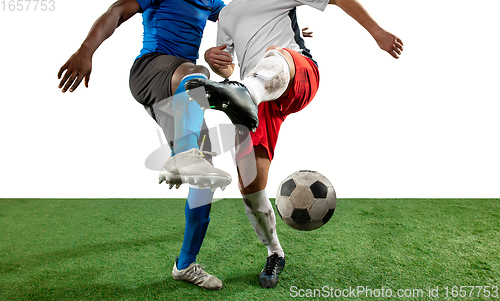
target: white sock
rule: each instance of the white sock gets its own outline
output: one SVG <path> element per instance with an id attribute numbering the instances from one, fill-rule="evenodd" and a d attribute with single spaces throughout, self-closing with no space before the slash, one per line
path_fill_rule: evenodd
<path id="1" fill-rule="evenodd" d="M 273 49 L 268 51 L 267 51 L 264 57 L 244 78 L 241 82 L 245 85 L 257 106 L 262 102 L 276 100 L 286 91 L 290 81 L 290 67 L 286 59 L 279 51 Z"/>
<path id="2" fill-rule="evenodd" d="M 264 190 L 246 195 L 242 195 L 245 207 L 245 212 L 261 242 L 267 247 L 269 256 L 276 252 L 281 258 L 285 256 L 278 239 L 276 231 L 276 221 L 274 211 L 265 189 Z"/>

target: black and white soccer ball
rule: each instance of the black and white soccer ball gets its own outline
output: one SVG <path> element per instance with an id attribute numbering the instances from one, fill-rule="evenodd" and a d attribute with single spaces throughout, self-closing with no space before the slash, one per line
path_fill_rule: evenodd
<path id="1" fill-rule="evenodd" d="M 318 172 L 302 170 L 294 173 L 283 180 L 278 189 L 276 200 L 276 208 L 282 220 L 291 227 L 298 230 L 308 231 L 316 229 L 324 225 L 330 220 L 334 213 L 336 205 L 336 193 L 330 181 L 324 176 Z"/>

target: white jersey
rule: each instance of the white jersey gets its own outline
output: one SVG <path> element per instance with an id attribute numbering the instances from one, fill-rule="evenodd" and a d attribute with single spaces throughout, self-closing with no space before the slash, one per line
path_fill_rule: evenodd
<path id="1" fill-rule="evenodd" d="M 330 0 L 233 0 L 220 12 L 218 25 L 217 44 L 219 46 L 226 44 L 227 46 L 226 50 L 234 57 L 235 51 L 240 69 L 240 74 L 241 78 L 251 71 L 263 57 L 267 49 L 272 46 L 278 46 L 291 49 L 296 51 L 307 57 L 312 58 L 301 36 L 301 31 L 297 23 L 296 12 L 296 6 L 307 5 L 323 11 Z"/>

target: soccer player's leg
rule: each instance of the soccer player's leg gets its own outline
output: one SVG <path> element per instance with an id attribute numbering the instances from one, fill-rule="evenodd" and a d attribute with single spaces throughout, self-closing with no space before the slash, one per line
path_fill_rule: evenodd
<path id="1" fill-rule="evenodd" d="M 268 255 L 266 263 L 259 276 L 259 283 L 261 287 L 268 288 L 275 287 L 278 281 L 280 273 L 285 265 L 285 255 L 278 238 L 276 228 L 276 220 L 273 208 L 265 190 L 267 183 L 268 173 L 270 165 L 268 150 L 261 145 L 254 146 L 254 152 L 250 153 L 243 157 L 237 162 L 240 188 L 244 203 L 245 208 L 245 212 L 259 239 L 266 247 L 268 251 Z M 253 173 L 248 173 L 245 171 L 254 169 L 254 165 L 256 165 L 258 175 L 254 178 Z M 251 182 L 247 185 L 242 184 Z M 246 179 L 251 176 L 251 179 Z"/>
<path id="2" fill-rule="evenodd" d="M 263 102 L 276 100 L 283 97 L 286 97 L 293 83 L 295 74 L 295 64 L 293 59 L 289 52 L 278 46 L 272 46 L 267 49 L 263 59 L 249 72 L 241 82 L 246 87 L 254 102 L 258 105 Z"/>
<path id="3" fill-rule="evenodd" d="M 173 155 L 175 155 L 173 146 L 175 138 L 174 127 L 174 113 L 172 107 L 173 86 L 177 87 L 182 79 L 178 79 L 172 74 L 187 61 L 180 58 L 156 53 L 145 55 L 135 61 L 130 74 L 130 88 L 135 99 L 145 107 L 150 116 L 162 127 L 167 141 L 171 142 Z M 208 189 L 198 189 L 194 187 L 190 187 L 185 210 L 186 224 L 183 246 L 180 256 L 180 269 L 178 269 L 177 260 L 174 266 L 172 274 L 175 279 L 187 281 L 209 289 L 218 289 L 222 287 L 222 283 L 215 277 L 208 274 L 195 262 L 206 232 L 208 225 L 213 193 Z M 197 148 L 203 139 L 199 139 L 195 143 L 190 135 L 186 140 L 181 142 L 188 147 L 193 146 Z M 209 137 L 207 138 L 203 149 L 211 150 Z M 210 156 L 204 156 L 203 160 L 209 160 Z M 202 127 L 206 133 L 206 123 Z M 178 81 L 172 85 L 171 81 Z"/>
<path id="4" fill-rule="evenodd" d="M 185 213 L 186 223 L 182 248 L 179 256 L 175 261 L 172 273 L 173 279 L 189 282 L 208 289 L 215 290 L 221 289 L 223 285 L 221 281 L 215 276 L 209 274 L 203 270 L 203 267 L 196 263 L 196 256 L 198 255 L 208 227 L 210 219 L 209 214 L 211 208 L 211 204 L 213 196 L 213 192 L 208 189 L 198 189 L 191 187 L 190 189 L 185 208 Z"/>
<path id="5" fill-rule="evenodd" d="M 210 108 L 224 111 L 234 124 L 241 124 L 254 131 L 258 125 L 257 110 L 257 106 L 262 102 L 275 100 L 286 95 L 294 78 L 295 69 L 294 62 L 291 56 L 288 52 L 277 46 L 272 46 L 266 50 L 265 54 L 261 61 L 250 72 L 241 82 L 231 81 L 227 80 L 219 83 L 203 79 L 196 79 L 189 81 L 186 85 L 186 89 L 191 90 L 200 87 L 204 87 L 206 91 Z M 195 100 L 197 98 L 192 95 Z"/>
<path id="6" fill-rule="evenodd" d="M 204 113 L 201 109 L 198 103 L 189 101 L 189 97 L 186 93 L 184 85 L 189 80 L 200 78 L 208 79 L 208 69 L 202 66 L 198 66 L 191 63 L 184 63 L 177 68 L 172 77 L 172 91 L 175 91 L 172 101 L 175 135 L 173 145 L 173 152 L 174 156 L 169 159 L 162 168 L 160 172 L 160 182 L 164 181 L 172 186 L 175 184 L 177 188 L 183 183 L 187 183 L 201 187 L 208 187 L 214 190 L 218 187 L 224 188 L 231 183 L 231 178 L 229 174 L 221 170 L 214 167 L 205 159 L 205 155 L 198 149 L 198 142 L 204 118 Z"/>
<path id="7" fill-rule="evenodd" d="M 255 133 L 250 133 L 255 154 L 252 162 L 252 157 L 248 152 L 248 147 L 239 147 L 244 152 L 237 154 L 238 162 L 238 171 L 241 191 L 245 201 L 246 213 L 260 239 L 268 248 L 268 258 L 259 278 L 259 282 L 262 287 L 273 287 L 277 284 L 279 275 L 285 264 L 285 258 L 276 235 L 274 212 L 269 204 L 264 190 L 267 182 L 267 176 L 270 163 L 274 156 L 274 151 L 281 126 L 284 119 L 287 115 L 300 111 L 312 100 L 316 93 L 319 85 L 319 74 L 316 64 L 311 60 L 292 50 L 281 49 L 289 54 L 288 58 L 293 60 L 294 69 L 291 84 L 276 101 L 277 106 L 265 101 L 259 105 L 259 116 L 260 124 Z M 252 172 L 247 172 L 252 169 L 252 164 L 257 165 L 257 177 L 253 178 Z"/>
<path id="8" fill-rule="evenodd" d="M 187 80 L 199 78 L 208 79 L 209 73 L 207 67 L 195 65 L 192 63 L 184 63 L 176 69 L 172 77 L 172 91 L 174 91 L 174 95 L 172 101 L 172 106 L 174 115 L 175 127 L 174 153 L 177 154 L 194 148 L 198 148 L 198 141 L 201 128 L 204 117 L 204 113 L 197 103 L 190 102 L 184 86 Z"/>
<path id="9" fill-rule="evenodd" d="M 208 78 L 208 70 L 204 67 L 188 63 L 184 63 L 176 69 L 172 77 L 172 91 L 175 91 L 172 101 L 175 135 L 173 146 L 174 157 L 169 160 L 162 169 L 163 174 L 170 170 L 175 174 L 176 170 L 169 169 L 173 166 L 178 168 L 177 172 L 183 182 L 204 186 L 210 186 L 212 190 L 195 187 L 190 187 L 185 209 L 186 224 L 183 243 L 180 254 L 173 267 L 172 273 L 173 279 L 189 282 L 204 288 L 215 290 L 222 289 L 222 282 L 215 276 L 209 274 L 203 270 L 202 266 L 196 263 L 196 257 L 199 252 L 207 230 L 210 219 L 209 216 L 215 185 L 220 185 L 224 187 L 230 183 L 230 176 L 226 173 L 213 167 L 202 154 L 198 148 L 204 116 L 203 112 L 197 103 L 190 102 L 184 87 L 185 81 L 196 78 Z"/>

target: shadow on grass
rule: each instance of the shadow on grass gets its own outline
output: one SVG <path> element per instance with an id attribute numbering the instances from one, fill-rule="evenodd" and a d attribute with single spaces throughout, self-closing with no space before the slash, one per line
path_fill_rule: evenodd
<path id="1" fill-rule="evenodd" d="M 9 273 L 18 272 L 22 270 L 30 270 L 60 262 L 69 259 L 79 258 L 89 255 L 104 254 L 116 251 L 135 248 L 167 242 L 181 243 L 183 236 L 183 230 L 179 231 L 171 232 L 165 235 L 149 238 L 134 239 L 123 241 L 113 241 L 101 243 L 91 243 L 83 245 L 78 245 L 71 248 L 59 250 L 37 255 L 13 258 L 9 261 L 0 262 L 0 273 Z"/>
<path id="2" fill-rule="evenodd" d="M 176 293 L 181 289 L 173 279 L 164 280 L 135 287 L 129 287 L 112 284 L 102 284 L 92 283 L 96 275 L 97 271 L 91 270 L 87 270 L 78 275 L 66 275 L 63 273 L 58 273 L 49 278 L 42 279 L 43 276 L 28 283 L 24 287 L 12 288 L 3 291 L 4 296 L 0 293 L 1 300 L 125 300 L 130 299 L 134 300 L 141 299 L 170 300 L 169 296 Z M 68 282 L 65 285 L 61 283 L 53 283 L 58 279 L 67 277 L 68 276 L 72 277 L 76 281 Z"/>
<path id="3" fill-rule="evenodd" d="M 258 288 L 260 288 L 258 281 L 259 281 L 259 275 L 260 271 L 256 273 L 254 273 L 242 274 L 228 278 L 227 276 L 223 282 L 227 285 L 234 286 L 238 285 L 245 286 L 250 286 Z"/>
<path id="4" fill-rule="evenodd" d="M 174 280 L 167 272 L 149 283 L 134 285 L 123 282 L 106 284 L 98 283 L 101 271 L 97 268 L 88 268 L 80 269 L 78 274 L 73 271 L 52 271 L 48 274 L 40 274 L 25 283 L 20 287 L 0 287 L 0 300 L 180 300 L 233 300 L 235 295 L 242 293 L 241 288 L 266 292 L 259 287 L 257 274 L 242 275 L 224 280 L 224 288 L 219 291 L 210 291 L 185 282 Z"/>

